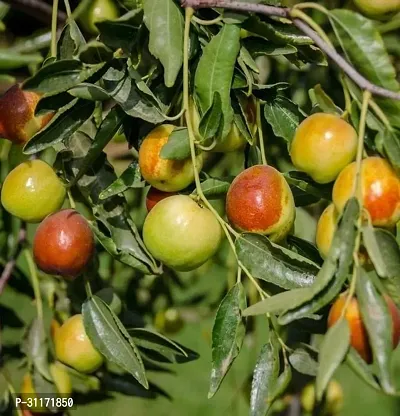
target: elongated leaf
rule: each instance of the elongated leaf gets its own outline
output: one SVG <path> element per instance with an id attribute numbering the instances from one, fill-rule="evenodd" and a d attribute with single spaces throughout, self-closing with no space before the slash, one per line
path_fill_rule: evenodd
<path id="1" fill-rule="evenodd" d="M 369 340 L 373 354 L 374 360 L 378 368 L 380 381 L 384 391 L 388 393 L 393 393 L 395 389 L 393 382 L 390 365 L 390 361 L 392 350 L 392 320 L 385 301 L 383 297 L 378 292 L 364 270 L 360 270 L 357 280 L 356 292 L 359 303 L 362 319 L 368 333 Z"/>
<path id="2" fill-rule="evenodd" d="M 349 349 L 345 362 L 348 367 L 362 380 L 368 385 L 377 391 L 381 392 L 380 386 L 376 381 L 374 377 L 373 373 L 370 367 L 366 363 L 362 357 L 352 348 Z"/>
<path id="3" fill-rule="evenodd" d="M 0 49 L 0 70 L 10 70 L 19 68 L 24 67 L 30 65 L 39 64 L 43 61 L 43 57 L 39 54 L 23 54 L 10 50 L 4 50 Z"/>
<path id="4" fill-rule="evenodd" d="M 138 382 L 146 388 L 149 388 L 140 354 L 129 335 L 128 338 L 121 331 L 122 324 L 114 313 L 110 309 L 106 303 L 96 296 L 93 296 L 82 305 L 82 311 L 84 324 L 86 333 L 97 350 L 109 360 L 115 363 L 128 372 L 133 375 Z"/>
<path id="5" fill-rule="evenodd" d="M 150 33 L 149 45 L 149 49 L 152 54 L 160 60 L 164 68 L 164 82 L 167 87 L 172 87 L 174 84 L 183 62 L 183 36 L 184 24 L 181 11 L 177 4 L 172 0 L 144 0 L 144 21 Z"/>
<path id="6" fill-rule="evenodd" d="M 227 294 L 221 303 L 217 312 L 212 335 L 212 367 L 210 385 L 208 396 L 210 398 L 214 396 L 233 362 L 238 355 L 242 345 L 245 334 L 245 327 L 241 312 L 246 306 L 246 296 L 242 283 L 237 283 Z"/>
<path id="7" fill-rule="evenodd" d="M 86 43 L 84 38 L 78 26 L 74 20 L 71 20 L 64 28 L 61 34 L 57 44 L 57 60 L 66 60 L 73 59 L 76 55 L 80 47 Z"/>
<path id="8" fill-rule="evenodd" d="M 175 128 L 168 138 L 167 142 L 162 148 L 160 153 L 160 157 L 164 159 L 178 160 L 182 160 L 187 159 L 190 155 L 190 147 L 189 134 L 187 128 L 183 128 Z"/>
<path id="9" fill-rule="evenodd" d="M 81 83 L 72 88 L 68 90 L 68 93 L 74 97 L 81 98 L 86 100 L 99 101 L 104 101 L 109 99 L 110 97 L 109 95 L 104 89 L 97 85 L 88 83 Z"/>
<path id="10" fill-rule="evenodd" d="M 316 376 L 318 372 L 318 363 L 310 354 L 310 352 L 302 348 L 297 348 L 289 357 L 289 361 L 293 368 L 301 374 L 305 374 L 311 376 Z"/>
<path id="11" fill-rule="evenodd" d="M 350 345 L 350 329 L 347 320 L 342 318 L 335 325 L 331 327 L 325 335 L 320 347 L 318 372 L 316 378 L 316 398 L 320 401 L 326 388 L 334 373 L 345 357 Z"/>
<path id="12" fill-rule="evenodd" d="M 254 277 L 267 281 L 285 289 L 291 289 L 303 287 L 310 287 L 313 283 L 315 277 L 319 270 L 318 266 L 308 260 L 296 254 L 277 245 L 272 244 L 266 237 L 254 234 L 242 234 L 236 241 L 236 248 L 239 259 Z"/>
<path id="13" fill-rule="evenodd" d="M 377 143 L 382 142 L 383 147 L 384 151 L 391 163 L 397 170 L 400 169 L 400 136 L 399 132 L 394 130 L 390 131 L 387 129 L 383 129 L 378 132 L 375 141 Z"/>
<path id="14" fill-rule="evenodd" d="M 76 99 L 74 99 L 70 104 L 64 107 L 62 111 L 55 115 L 47 126 L 39 132 L 24 146 L 24 154 L 33 154 L 43 150 L 65 140 L 69 139 L 92 115 L 96 106 L 93 102 Z"/>
<path id="15" fill-rule="evenodd" d="M 318 110 L 320 110 L 325 113 L 329 113 L 337 115 L 340 115 L 344 112 L 338 107 L 337 107 L 331 97 L 330 98 L 322 88 L 320 84 L 319 84 L 309 91 L 309 94 L 314 106 L 317 106 Z"/>
<path id="16" fill-rule="evenodd" d="M 271 394 L 269 395 L 268 400 L 269 404 L 272 405 L 274 401 L 280 397 L 286 390 L 292 379 L 292 371 L 291 366 L 287 363 L 286 363 L 283 371 L 279 376 L 274 387 Z"/>
<path id="17" fill-rule="evenodd" d="M 265 415 L 270 407 L 269 397 L 273 395 L 274 389 L 279 373 L 279 352 L 276 342 L 272 342 L 270 341 L 262 347 L 261 351 L 256 364 L 253 375 L 250 404 L 250 416 L 265 416 Z"/>
<path id="18" fill-rule="evenodd" d="M 215 91 L 219 93 L 221 100 L 221 104 L 224 126 L 222 130 L 222 139 L 227 135 L 231 127 L 233 116 L 233 111 L 231 106 L 230 93 L 235 63 L 240 49 L 240 27 L 235 25 L 225 24 L 218 34 L 209 42 L 203 50 L 203 54 L 198 65 L 195 76 L 195 89 L 202 116 L 212 105 Z"/>
<path id="19" fill-rule="evenodd" d="M 206 141 L 212 138 L 217 135 L 221 123 L 222 113 L 222 104 L 221 97 L 218 91 L 215 91 L 212 104 L 210 108 L 205 112 L 200 122 L 199 127 L 199 132 L 203 140 Z"/>
<path id="20" fill-rule="evenodd" d="M 201 183 L 201 187 L 204 195 L 211 199 L 216 198 L 223 197 L 227 192 L 230 186 L 230 182 L 223 180 L 213 178 L 209 178 L 207 179 Z M 193 194 L 197 194 L 196 189 L 193 193 Z"/>

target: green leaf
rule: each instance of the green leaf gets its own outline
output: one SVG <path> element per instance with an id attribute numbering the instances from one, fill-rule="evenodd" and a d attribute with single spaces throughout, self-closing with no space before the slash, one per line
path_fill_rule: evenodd
<path id="1" fill-rule="evenodd" d="M 104 89 L 97 85 L 88 83 L 82 83 L 68 90 L 68 92 L 71 96 L 84 99 L 84 100 L 99 101 L 104 101 L 109 99 L 110 97 L 109 95 Z"/>
<path id="2" fill-rule="evenodd" d="M 268 402 L 271 404 L 277 399 L 285 392 L 289 385 L 292 379 L 292 370 L 290 365 L 286 361 L 285 366 L 283 372 L 280 374 L 272 391 L 268 398 Z"/>
<path id="3" fill-rule="evenodd" d="M 123 325 L 116 315 L 113 313 L 106 303 L 96 296 L 92 296 L 82 306 L 83 319 L 85 330 L 89 338 L 95 347 L 105 358 L 121 367 L 132 375 L 143 387 L 148 388 L 148 383 L 146 378 L 145 371 L 139 352 L 126 330 L 123 330 Z"/>
<path id="4" fill-rule="evenodd" d="M 144 21 L 150 33 L 149 44 L 149 49 L 152 54 L 159 59 L 164 68 L 164 82 L 167 87 L 172 87 L 174 84 L 181 68 L 183 60 L 183 42 L 184 22 L 181 10 L 173 0 L 144 0 Z"/>
<path id="5" fill-rule="evenodd" d="M 380 277 L 385 278 L 400 280 L 400 248 L 394 236 L 388 231 L 381 229 L 374 229 L 370 224 L 363 226 L 363 241 L 368 253 L 369 257 L 374 265 L 376 272 Z"/>
<path id="6" fill-rule="evenodd" d="M 228 133 L 231 127 L 233 116 L 233 111 L 231 105 L 230 93 L 236 59 L 239 53 L 240 47 L 240 27 L 235 25 L 225 24 L 217 35 L 204 47 L 203 52 L 198 64 L 195 76 L 195 90 L 202 116 L 212 105 L 215 92 L 219 93 L 221 100 L 221 105 L 224 125 L 223 126 L 221 138 L 224 138 Z"/>
<path id="7" fill-rule="evenodd" d="M 80 47 L 86 43 L 85 39 L 82 34 L 78 26 L 74 20 L 71 20 L 64 28 L 61 33 L 60 37 L 57 44 L 57 60 L 66 60 L 73 59 L 77 54 Z"/>
<path id="8" fill-rule="evenodd" d="M 358 352 L 351 347 L 346 357 L 345 364 L 363 381 L 369 386 L 378 391 L 381 392 L 381 389 L 379 385 L 376 381 L 370 367 L 366 363 L 364 359 L 357 353 Z"/>
<path id="9" fill-rule="evenodd" d="M 220 129 L 222 114 L 222 104 L 221 97 L 218 91 L 214 91 L 213 101 L 211 107 L 206 111 L 201 119 L 199 126 L 199 133 L 202 138 L 202 141 L 206 141 L 216 136 L 214 140 L 217 140 L 218 134 L 217 134 Z"/>
<path id="10" fill-rule="evenodd" d="M 267 100 L 264 107 L 264 116 L 266 120 L 271 126 L 275 135 L 284 139 L 289 143 L 292 141 L 296 130 L 300 123 L 304 118 L 304 117 L 297 105 L 287 98 L 283 96 L 277 96 Z"/>
<path id="11" fill-rule="evenodd" d="M 240 351 L 245 334 L 245 325 L 242 317 L 241 312 L 246 306 L 246 296 L 242 283 L 237 283 L 228 293 L 222 301 L 218 309 L 212 333 L 212 367 L 210 385 L 208 398 L 213 397 L 220 387 L 221 383 Z"/>
<path id="12" fill-rule="evenodd" d="M 56 114 L 45 128 L 32 137 L 32 139 L 24 146 L 24 154 L 33 154 L 43 150 L 65 140 L 69 139 L 92 115 L 96 106 L 93 102 L 76 99 L 74 99 L 71 103 L 64 107 L 60 112 Z"/>
<path id="13" fill-rule="evenodd" d="M 290 364 L 292 365 L 295 370 L 302 374 L 308 375 L 313 377 L 317 375 L 318 371 L 318 362 L 311 356 L 310 352 L 302 348 L 297 348 L 294 352 L 290 354 L 289 359 Z"/>
<path id="14" fill-rule="evenodd" d="M 131 188 L 142 188 L 146 186 L 146 182 L 142 180 L 138 162 L 134 160 L 128 167 L 121 175 L 118 179 L 117 179 L 110 185 L 100 193 L 100 199 L 106 199 L 111 197 L 122 193 Z"/>
<path id="15" fill-rule="evenodd" d="M 269 397 L 273 394 L 279 373 L 279 351 L 276 342 L 272 342 L 270 341 L 262 347 L 261 351 L 254 369 L 251 393 L 250 406 L 250 416 L 265 416 L 270 407 Z"/>
<path id="16" fill-rule="evenodd" d="M 36 74 L 24 82 L 23 88 L 27 90 L 33 90 L 40 93 L 47 93 L 53 95 L 63 92 L 83 82 L 103 68 L 104 63 L 93 65 L 85 65 L 77 60 L 63 60 L 50 63 L 41 68 Z"/>
<path id="17" fill-rule="evenodd" d="M 362 320 L 366 328 L 373 355 L 379 374 L 381 384 L 384 391 L 392 394 L 395 390 L 391 372 L 390 361 L 392 350 L 392 329 L 393 325 L 391 316 L 386 303 L 382 295 L 377 291 L 368 275 L 364 270 L 360 270 L 357 277 L 356 292 L 361 314 Z"/>
<path id="18" fill-rule="evenodd" d="M 270 242 L 267 237 L 255 234 L 242 234 L 236 241 L 236 247 L 238 258 L 253 276 L 257 278 L 274 284 L 285 289 L 291 289 L 303 287 L 310 287 L 313 283 L 314 279 L 317 274 L 319 269 L 317 265 L 291 251 Z"/>
<path id="19" fill-rule="evenodd" d="M 313 106 L 317 107 L 318 111 L 321 111 L 325 113 L 329 113 L 337 115 L 341 115 L 343 112 L 339 107 L 335 105 L 334 101 L 327 94 L 322 88 L 320 84 L 319 84 L 309 91 L 309 93 Z"/>
<path id="20" fill-rule="evenodd" d="M 400 134 L 397 130 L 393 130 L 389 131 L 388 129 L 383 129 L 378 132 L 374 142 L 382 142 L 384 151 L 392 165 L 398 170 L 400 169 Z"/>
<path id="21" fill-rule="evenodd" d="M 87 170 L 91 168 L 93 164 L 100 155 L 106 146 L 118 131 L 123 122 L 126 115 L 119 106 L 115 106 L 109 112 L 102 122 L 90 147 L 84 159 L 81 161 L 80 168 L 71 184 L 72 187 L 80 180 Z"/>
<path id="22" fill-rule="evenodd" d="M 210 199 L 222 197 L 226 194 L 230 186 L 230 182 L 219 179 L 212 178 L 208 178 L 200 184 L 204 195 Z M 197 195 L 197 191 L 195 189 L 192 194 Z"/>
<path id="23" fill-rule="evenodd" d="M 168 138 L 167 142 L 162 148 L 159 156 L 163 159 L 178 160 L 183 160 L 189 158 L 191 153 L 190 150 L 190 145 L 188 129 L 183 127 L 175 128 Z"/>
<path id="24" fill-rule="evenodd" d="M 349 348 L 350 342 L 350 329 L 347 320 L 342 318 L 331 327 L 327 331 L 321 344 L 319 356 L 319 365 L 316 380 L 316 397 L 318 401 L 320 401 L 326 388 L 334 373 L 344 359 Z"/>
<path id="25" fill-rule="evenodd" d="M 272 43 L 262 38 L 256 37 L 246 38 L 242 41 L 246 48 L 253 57 L 254 58 L 264 55 L 269 56 L 278 56 L 291 54 L 295 54 L 297 51 L 296 47 L 288 44 L 283 46 Z"/>
<path id="26" fill-rule="evenodd" d="M 4 50 L 0 49 L 0 70 L 9 70 L 21 68 L 30 65 L 40 64 L 43 60 L 42 55 L 38 54 L 22 54 L 18 52 L 11 50 Z"/>
<path id="27" fill-rule="evenodd" d="M 79 53 L 79 60 L 86 64 L 98 64 L 104 62 L 111 61 L 113 58 L 113 51 L 101 42 L 95 40 L 86 44 L 80 48 Z"/>

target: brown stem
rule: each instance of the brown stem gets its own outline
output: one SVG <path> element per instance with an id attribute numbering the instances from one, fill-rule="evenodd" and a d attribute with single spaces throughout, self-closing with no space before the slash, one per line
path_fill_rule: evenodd
<path id="1" fill-rule="evenodd" d="M 369 81 L 352 66 L 333 48 L 324 41 L 310 26 L 300 19 L 291 17 L 291 9 L 264 5 L 233 1 L 223 0 L 181 0 L 182 7 L 190 7 L 196 9 L 213 7 L 244 11 L 257 13 L 269 16 L 284 17 L 290 19 L 297 28 L 312 39 L 317 46 L 342 69 L 345 74 L 352 80 L 363 90 L 369 91 L 374 95 L 397 100 L 400 100 L 400 93 L 388 90 L 374 84 Z"/>
<path id="2" fill-rule="evenodd" d="M 26 227 L 24 223 L 19 232 L 18 237 L 14 251 L 11 257 L 6 264 L 0 277 L 0 295 L 1 295 L 6 285 L 11 277 L 15 267 L 19 254 L 20 254 L 26 240 L 26 234 L 27 236 Z"/>

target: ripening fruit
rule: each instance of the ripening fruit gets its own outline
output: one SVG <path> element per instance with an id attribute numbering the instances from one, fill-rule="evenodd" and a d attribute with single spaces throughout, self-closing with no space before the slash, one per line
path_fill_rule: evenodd
<path id="1" fill-rule="evenodd" d="M 38 400 L 34 400 L 37 399 L 37 394 L 33 382 L 32 377 L 30 373 L 26 373 L 23 377 L 23 379 L 20 390 L 21 394 L 21 400 L 26 403 L 31 398 L 33 406 L 28 407 L 27 409 L 26 405 L 21 406 L 27 410 L 34 413 L 50 413 L 50 410 L 40 404 L 43 404 Z"/>
<path id="2" fill-rule="evenodd" d="M 175 128 L 173 125 L 164 124 L 157 127 L 148 134 L 139 149 L 139 163 L 141 172 L 144 179 L 155 188 L 161 191 L 168 192 L 177 192 L 189 186 L 194 181 L 194 173 L 191 157 L 181 160 L 171 160 L 161 158 L 160 153 L 162 148 L 167 142 L 170 135 Z M 197 160 L 198 168 L 201 169 L 203 161 L 202 155 L 198 155 Z"/>
<path id="3" fill-rule="evenodd" d="M 282 174 L 274 168 L 270 166 L 257 165 L 247 169 L 241 173 L 235 178 L 230 187 L 227 195 L 226 204 L 226 213 L 231 224 L 237 229 L 243 232 L 252 232 L 270 236 L 274 240 L 279 240 L 285 237 L 291 229 L 293 225 L 295 217 L 295 206 L 293 196 L 290 188 Z"/>
<path id="4" fill-rule="evenodd" d="M 387 161 L 379 157 L 368 157 L 362 161 L 362 191 L 364 206 L 368 211 L 374 226 L 389 227 L 395 225 L 400 219 L 400 181 L 396 173 Z M 339 213 L 342 212 L 347 201 L 352 197 L 356 175 L 356 163 L 354 162 L 346 167 L 340 174 L 334 185 L 333 192 L 333 201 Z"/>
<path id="5" fill-rule="evenodd" d="M 159 191 L 158 189 L 151 187 L 150 188 L 146 196 L 146 207 L 148 212 L 150 212 L 153 207 L 159 202 L 164 199 L 171 196 L 175 195 L 175 193 Z"/>
<path id="6" fill-rule="evenodd" d="M 57 332 L 55 338 L 55 351 L 57 359 L 64 364 L 69 366 L 82 373 L 91 373 L 98 369 L 103 364 L 103 357 L 95 348 L 86 334 L 81 313 L 69 318 L 61 327 Z"/>
<path id="7" fill-rule="evenodd" d="M 358 302 L 356 298 L 352 298 L 345 314 L 345 318 L 348 322 L 351 334 L 351 345 L 367 363 L 371 363 L 372 359 L 371 349 L 368 338 L 367 331 L 362 321 L 361 313 L 359 307 Z M 391 315 L 393 324 L 392 335 L 393 349 L 397 347 L 400 339 L 400 312 L 392 300 L 388 296 L 384 296 Z M 331 308 L 328 319 L 328 327 L 332 327 L 341 317 L 342 311 L 346 302 L 347 293 L 344 293 L 340 295 Z"/>
<path id="8" fill-rule="evenodd" d="M 351 125 L 336 115 L 321 113 L 317 113 L 310 116 L 303 121 L 298 128 L 291 145 L 291 158 L 294 165 L 298 170 L 305 172 L 315 181 L 319 183 L 324 184 L 334 181 L 341 171 L 350 163 L 355 159 L 357 150 L 357 133 Z"/>
<path id="9" fill-rule="evenodd" d="M 195 269 L 204 263 L 216 253 L 220 244 L 222 234 L 220 225 L 212 213 L 206 208 L 199 205 L 187 195 L 176 195 L 160 201 L 151 211 L 146 218 L 143 228 L 143 237 L 145 245 L 153 256 L 167 266 L 179 271 L 187 271 Z"/>
<path id="10" fill-rule="evenodd" d="M 59 362 L 53 362 L 49 367 L 50 373 L 54 382 L 56 386 L 57 390 L 61 397 L 70 397 L 72 394 L 72 384 L 70 376 L 67 370 L 64 365 Z"/>
<path id="11" fill-rule="evenodd" d="M 27 222 L 40 222 L 48 215 L 60 209 L 65 199 L 66 193 L 65 187 L 51 166 L 40 160 L 34 160 L 21 163 L 8 174 L 3 184 L 1 195 L 1 201 L 4 208 L 13 215 Z"/>
<path id="12" fill-rule="evenodd" d="M 99 32 L 95 24 L 102 21 L 107 20 L 114 20 L 119 17 L 119 13 L 118 9 L 114 0 L 94 0 L 91 4 L 80 17 L 80 21 L 85 30 L 89 33 L 94 35 Z"/>
<path id="13" fill-rule="evenodd" d="M 344 400 L 343 396 L 343 390 L 340 384 L 337 381 L 333 380 L 329 382 L 326 390 L 326 394 L 324 406 L 321 410 L 321 414 L 329 416 L 334 416 L 340 413 L 343 407 Z M 315 399 L 315 386 L 312 382 L 303 389 L 301 396 L 301 403 L 303 408 L 306 412 L 311 414 L 314 409 L 316 400 Z"/>
<path id="14" fill-rule="evenodd" d="M 173 308 L 168 309 L 157 312 L 154 320 L 154 324 L 157 330 L 163 333 L 168 334 L 174 334 L 180 331 L 184 327 L 184 322 L 180 313 L 177 309 Z"/>
<path id="15" fill-rule="evenodd" d="M 394 13 L 400 11 L 400 0 L 354 0 L 354 2 L 361 12 L 369 16 L 374 17 L 378 17 L 383 16 L 386 14 Z"/>
<path id="16" fill-rule="evenodd" d="M 92 230 L 84 217 L 76 211 L 71 209 L 65 209 L 49 216 L 37 228 L 33 243 L 33 253 L 36 264 L 45 273 L 61 276 L 69 280 L 73 280 L 81 274 L 85 270 L 92 258 L 95 244 Z"/>
<path id="17" fill-rule="evenodd" d="M 336 230 L 338 219 L 338 215 L 335 208 L 334 204 L 330 204 L 324 211 L 321 216 L 318 222 L 316 234 L 316 244 L 320 254 L 323 259 L 327 258 L 333 240 L 334 234 Z"/>
<path id="18" fill-rule="evenodd" d="M 46 126 L 53 116 L 53 113 L 42 116 L 35 116 L 35 110 L 38 102 L 41 96 L 35 92 L 29 91 L 24 91 L 17 85 L 13 85 L 0 99 L 0 137 L 7 139 L 16 144 L 23 144 L 30 140 L 34 134 Z"/>

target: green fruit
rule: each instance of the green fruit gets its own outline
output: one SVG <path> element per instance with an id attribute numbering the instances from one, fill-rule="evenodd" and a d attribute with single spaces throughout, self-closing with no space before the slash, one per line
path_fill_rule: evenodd
<path id="1" fill-rule="evenodd" d="M 85 30 L 89 33 L 96 35 L 99 32 L 95 24 L 102 21 L 107 20 L 113 20 L 119 18 L 119 12 L 117 6 L 113 0 L 94 0 L 91 5 L 91 6 L 87 8 L 80 18 L 80 21 Z"/>
<path id="2" fill-rule="evenodd" d="M 146 218 L 143 229 L 143 236 L 145 244 L 152 255 L 167 266 L 180 271 L 187 271 L 195 269 L 204 263 L 215 254 L 218 249 L 222 235 L 220 225 L 212 213 L 206 208 L 200 206 L 188 196 L 182 195 L 177 195 L 162 200 L 153 208 Z"/>
<path id="3" fill-rule="evenodd" d="M 55 384 L 58 392 L 62 397 L 70 397 L 72 394 L 72 384 L 70 376 L 67 369 L 64 365 L 59 362 L 53 362 L 49 367 L 50 373 Z"/>
<path id="4" fill-rule="evenodd" d="M 170 309 L 160 311 L 156 314 L 154 324 L 158 331 L 168 334 L 173 334 L 178 332 L 184 327 L 184 322 L 179 311 L 174 308 L 168 308 Z"/>
<path id="5" fill-rule="evenodd" d="M 13 215 L 27 222 L 40 222 L 48 215 L 60 209 L 65 199 L 66 191 L 65 187 L 56 174 L 52 167 L 40 160 L 33 160 L 22 163 L 10 172 L 4 181 L 1 193 L 1 200 L 2 204 L 7 211 Z"/>
<path id="6" fill-rule="evenodd" d="M 362 12 L 368 16 L 375 17 L 379 17 L 400 11 L 400 0 L 354 0 L 354 2 L 361 12 Z"/>

